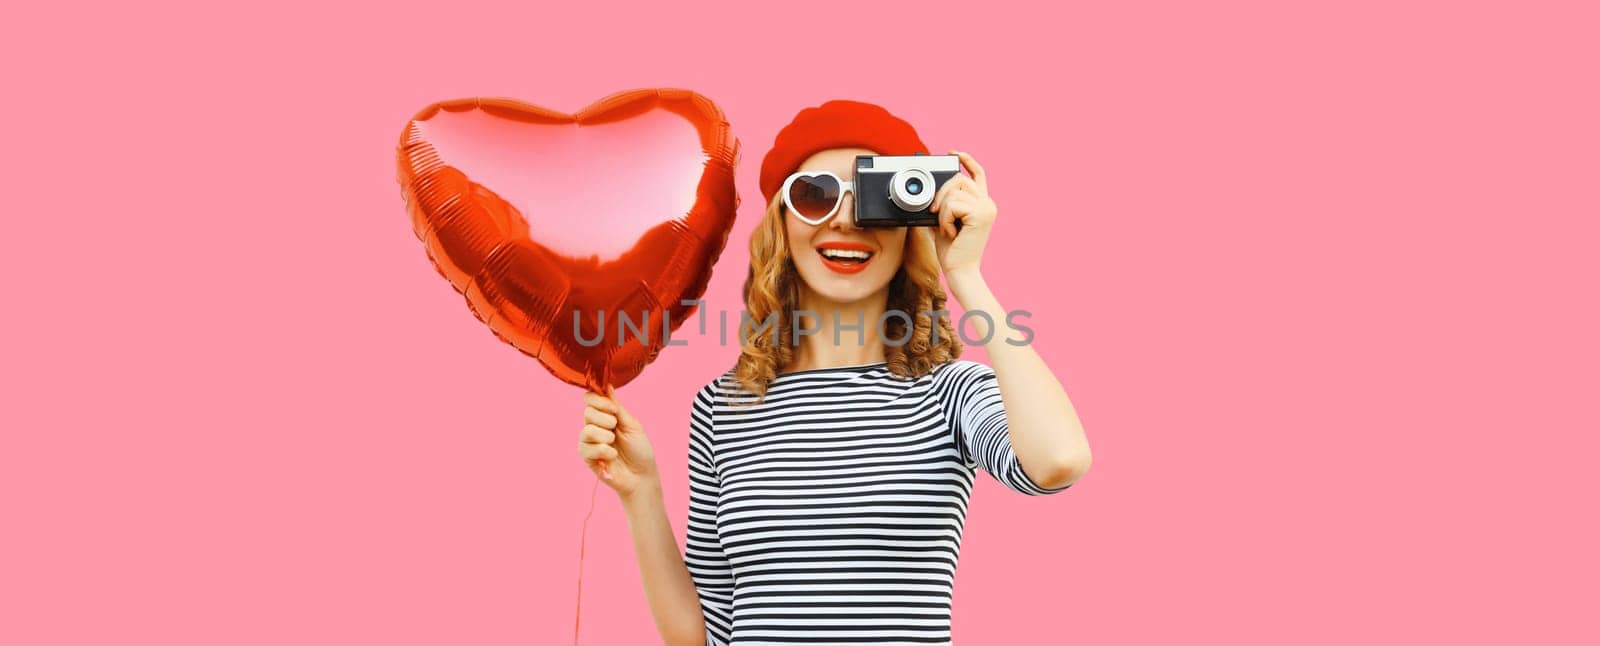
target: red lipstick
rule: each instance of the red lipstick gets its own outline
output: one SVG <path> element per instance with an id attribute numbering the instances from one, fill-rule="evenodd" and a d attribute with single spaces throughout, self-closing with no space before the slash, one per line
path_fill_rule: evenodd
<path id="1" fill-rule="evenodd" d="M 846 241 L 830 241 L 816 245 L 816 250 L 824 265 L 834 272 L 845 274 L 854 274 L 863 271 L 875 256 L 875 251 L 871 246 L 863 243 Z M 867 254 L 865 258 L 831 258 L 825 254 L 823 250 L 834 250 L 848 252 L 856 252 L 853 255 Z"/>

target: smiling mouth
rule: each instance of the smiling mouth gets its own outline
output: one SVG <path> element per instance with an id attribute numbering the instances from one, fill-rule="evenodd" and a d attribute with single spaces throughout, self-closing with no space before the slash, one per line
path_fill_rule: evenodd
<path id="1" fill-rule="evenodd" d="M 870 250 L 853 245 L 848 248 L 835 245 L 824 245 L 816 249 L 825 266 L 838 273 L 851 274 L 858 272 L 865 268 L 875 254 Z"/>

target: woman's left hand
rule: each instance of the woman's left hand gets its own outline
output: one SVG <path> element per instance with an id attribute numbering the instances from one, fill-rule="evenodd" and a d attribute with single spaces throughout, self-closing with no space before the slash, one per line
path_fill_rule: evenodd
<path id="1" fill-rule="evenodd" d="M 937 253 L 943 270 L 947 276 L 968 272 L 974 272 L 978 269 L 983 251 L 997 215 L 997 207 L 988 194 L 986 176 L 983 168 L 968 153 L 952 151 L 957 156 L 970 176 L 958 174 L 941 186 L 930 206 L 931 210 L 939 215 L 939 231 L 935 236 Z M 960 230 L 955 227 L 958 220 L 961 224 Z"/>

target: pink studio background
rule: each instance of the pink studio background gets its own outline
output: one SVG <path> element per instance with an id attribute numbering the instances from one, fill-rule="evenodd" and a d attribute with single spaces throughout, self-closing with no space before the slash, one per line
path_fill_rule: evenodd
<path id="1" fill-rule="evenodd" d="M 795 111 L 837 97 L 879 102 L 914 123 L 935 150 L 966 149 L 988 167 L 1001 219 L 984 266 L 1004 306 L 1032 310 L 1038 348 L 1066 385 L 1091 434 L 1097 465 L 1077 489 L 1046 499 L 1013 495 L 984 474 L 969 519 L 955 593 L 955 643 L 1595 643 L 1595 556 L 1596 254 L 1600 194 L 1596 14 L 1582 3 L 1239 3 L 1039 7 L 976 3 L 906 7 L 805 2 L 674 8 L 392 3 L 380 9 L 202 4 L 14 8 L 0 31 L 7 60 L 4 384 L 0 442 L 0 644 L 557 644 L 571 641 L 579 533 L 594 481 L 574 453 L 581 395 L 490 335 L 428 264 L 407 223 L 393 167 L 398 132 L 417 108 L 444 98 L 503 95 L 572 111 L 613 91 L 639 87 L 689 87 L 720 103 L 743 143 L 740 221 L 707 294 L 712 307 L 738 310 L 761 154 Z M 681 542 L 687 409 L 691 391 L 731 364 L 737 350 L 692 336 L 620 392 L 653 437 Z M 616 497 L 602 489 L 589 529 L 582 644 L 657 644 Z"/>

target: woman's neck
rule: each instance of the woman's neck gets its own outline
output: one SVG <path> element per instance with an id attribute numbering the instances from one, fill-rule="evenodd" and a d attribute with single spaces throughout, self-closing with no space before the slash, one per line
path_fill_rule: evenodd
<path id="1" fill-rule="evenodd" d="M 856 302 L 842 303 L 823 298 L 802 284 L 791 333 L 797 328 L 809 332 L 803 337 L 797 337 L 797 347 L 785 372 L 873 364 L 885 361 L 885 345 L 879 330 L 879 324 L 886 310 L 888 293 L 887 289 Z"/>

